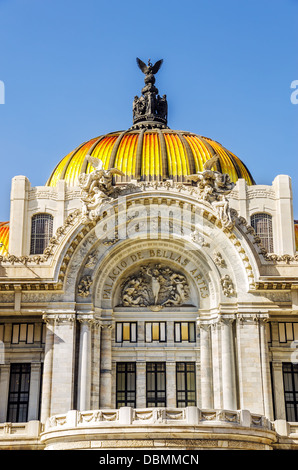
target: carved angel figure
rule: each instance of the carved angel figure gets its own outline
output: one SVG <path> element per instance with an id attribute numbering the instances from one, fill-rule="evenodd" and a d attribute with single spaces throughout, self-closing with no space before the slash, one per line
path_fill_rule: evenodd
<path id="1" fill-rule="evenodd" d="M 219 158 L 217 154 L 205 162 L 203 167 L 203 171 L 187 176 L 191 181 L 195 181 L 200 191 L 200 198 L 210 203 L 213 207 L 218 217 L 226 228 L 232 227 L 233 224 L 229 210 L 229 203 L 226 197 L 232 190 L 236 184 L 231 181 L 228 174 L 222 174 L 221 172 L 212 170 L 211 169 Z"/>
<path id="2" fill-rule="evenodd" d="M 113 176 L 115 175 L 124 176 L 124 173 L 116 168 L 112 168 L 107 170 L 104 169 L 102 160 L 88 155 L 85 159 L 96 169 L 89 174 L 82 173 L 79 178 L 79 182 L 82 192 L 81 201 L 82 199 L 82 214 L 83 220 L 94 219 L 97 215 L 97 210 L 103 201 L 107 201 L 110 197 L 115 197 L 116 191 L 113 182 Z"/>

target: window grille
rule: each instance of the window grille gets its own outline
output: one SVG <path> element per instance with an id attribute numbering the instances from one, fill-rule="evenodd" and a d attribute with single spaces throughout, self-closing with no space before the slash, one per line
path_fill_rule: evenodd
<path id="1" fill-rule="evenodd" d="M 136 407 L 136 363 L 117 363 L 116 368 L 116 407 L 119 408 L 125 406 L 130 406 L 134 408 Z"/>
<path id="2" fill-rule="evenodd" d="M 290 422 L 294 422 L 298 421 L 298 364 L 288 363 L 283 363 L 283 372 L 284 388 L 284 392 L 286 412 L 286 419 Z"/>
<path id="3" fill-rule="evenodd" d="M 146 407 L 166 407 L 166 364 L 162 362 L 155 363 L 146 363 Z"/>
<path id="4" fill-rule="evenodd" d="M 48 245 L 51 238 L 53 234 L 53 217 L 49 214 L 43 213 L 41 214 L 37 214 L 32 217 L 31 234 L 31 239 L 30 254 L 42 254 Z"/>
<path id="5" fill-rule="evenodd" d="M 195 372 L 195 362 L 185 362 L 187 363 L 180 362 L 176 362 L 176 387 L 177 407 L 196 406 L 196 395 Z"/>
<path id="6" fill-rule="evenodd" d="M 263 213 L 258 213 L 251 216 L 251 225 L 254 229 L 256 233 L 260 238 L 263 246 L 269 253 L 273 253 L 273 237 L 272 222 L 272 218 L 269 214 Z"/>
<path id="7" fill-rule="evenodd" d="M 8 403 L 7 420 L 9 422 L 26 422 L 28 415 L 29 395 L 30 381 L 31 365 L 26 363 L 12 363 L 10 371 L 10 382 Z"/>

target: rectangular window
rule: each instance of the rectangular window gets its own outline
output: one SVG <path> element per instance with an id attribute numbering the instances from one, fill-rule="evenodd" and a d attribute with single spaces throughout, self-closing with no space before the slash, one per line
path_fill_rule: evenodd
<path id="1" fill-rule="evenodd" d="M 298 364 L 288 363 L 283 363 L 283 371 L 284 389 L 285 401 L 286 413 L 286 417 L 287 421 L 292 422 L 298 422 Z"/>
<path id="2" fill-rule="evenodd" d="M 289 341 L 291 341 L 298 340 L 298 323 L 284 322 L 280 322 L 278 323 L 279 337 L 279 342 L 281 343 L 285 343 Z"/>
<path id="3" fill-rule="evenodd" d="M 4 342 L 4 324 L 0 324 L 0 341 L 3 342 Z"/>
<path id="4" fill-rule="evenodd" d="M 19 364 L 11 364 L 10 375 L 10 379 L 9 394 L 8 403 L 7 422 L 26 422 L 28 414 L 29 395 L 30 381 L 31 365 L 26 363 Z"/>
<path id="5" fill-rule="evenodd" d="M 195 371 L 195 362 L 188 362 L 184 363 L 179 361 L 176 365 L 176 387 L 177 407 L 196 406 L 196 394 Z"/>
<path id="6" fill-rule="evenodd" d="M 148 342 L 158 341 L 159 342 L 166 342 L 166 322 L 146 322 L 145 325 L 145 341 Z"/>
<path id="7" fill-rule="evenodd" d="M 20 323 L 22 324 L 13 324 L 12 327 L 12 336 L 11 343 L 14 344 L 24 343 L 29 344 L 33 344 L 34 340 L 34 324 Z"/>
<path id="8" fill-rule="evenodd" d="M 116 368 L 116 407 L 118 408 L 126 406 L 136 407 L 136 363 L 117 363 Z"/>
<path id="9" fill-rule="evenodd" d="M 174 341 L 176 342 L 180 342 L 184 341 L 189 342 L 196 342 L 195 326 L 195 322 L 175 322 L 174 325 Z"/>
<path id="10" fill-rule="evenodd" d="M 135 343 L 137 342 L 137 323 L 135 322 L 117 322 L 116 325 L 116 341 L 117 343 L 121 343 L 125 341 Z"/>
<path id="11" fill-rule="evenodd" d="M 166 367 L 165 363 L 161 362 L 155 363 L 146 363 L 146 407 L 166 407 Z"/>

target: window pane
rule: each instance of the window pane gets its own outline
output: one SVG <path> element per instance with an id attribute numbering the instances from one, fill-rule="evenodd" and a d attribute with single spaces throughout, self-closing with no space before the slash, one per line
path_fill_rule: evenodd
<path id="1" fill-rule="evenodd" d="M 195 332 L 195 323 L 191 322 L 190 324 L 189 322 L 189 340 L 190 342 L 194 342 L 196 341 Z"/>
<path id="2" fill-rule="evenodd" d="M 175 342 L 180 342 L 181 340 L 181 324 L 179 323 L 175 323 Z"/>
<path id="3" fill-rule="evenodd" d="M 20 336 L 19 341 L 22 342 L 26 342 L 27 332 L 27 324 L 21 324 L 20 327 Z"/>
<path id="4" fill-rule="evenodd" d="M 12 343 L 14 344 L 18 344 L 19 342 L 19 324 L 15 324 L 13 325 L 12 326 Z"/>
<path id="5" fill-rule="evenodd" d="M 135 323 L 131 323 L 131 342 L 136 342 L 137 340 L 137 324 Z"/>
<path id="6" fill-rule="evenodd" d="M 4 341 L 4 324 L 0 324 L 0 341 Z"/>
<path id="7" fill-rule="evenodd" d="M 146 342 L 150 342 L 152 341 L 151 328 L 151 323 L 146 323 L 145 326 L 145 334 Z"/>
<path id="8" fill-rule="evenodd" d="M 116 342 L 122 342 L 122 324 L 120 323 L 116 323 Z"/>
<path id="9" fill-rule="evenodd" d="M 123 341 L 130 341 L 130 324 L 128 323 L 123 323 Z"/>
<path id="10" fill-rule="evenodd" d="M 285 325 L 284 323 L 280 323 L 278 324 L 279 330 L 279 341 L 282 342 L 286 342 L 285 329 Z"/>
<path id="11" fill-rule="evenodd" d="M 254 214 L 251 218 L 251 224 L 254 229 L 256 233 L 260 238 L 263 246 L 269 253 L 273 253 L 273 241 L 272 222 L 272 218 L 269 214 L 263 213 Z"/>
<path id="12" fill-rule="evenodd" d="M 290 363 L 283 363 L 284 394 L 286 410 L 286 419 L 289 421 L 298 421 L 298 365 Z"/>
<path id="13" fill-rule="evenodd" d="M 183 322 L 182 324 L 181 322 L 181 335 L 182 341 L 188 341 L 188 323 Z"/>
<path id="14" fill-rule="evenodd" d="M 160 338 L 159 338 L 161 342 L 165 342 L 166 340 L 166 324 L 167 323 L 163 322 L 161 323 L 160 324 Z"/>
<path id="15" fill-rule="evenodd" d="M 122 406 L 129 406 L 136 407 L 136 370 L 135 363 L 117 363 L 116 368 L 116 407 L 118 408 Z"/>
<path id="16" fill-rule="evenodd" d="M 48 245 L 53 233 L 53 217 L 49 214 L 37 214 L 32 217 L 31 230 L 31 241 L 30 254 L 43 254 L 44 250 Z"/>
<path id="17" fill-rule="evenodd" d="M 294 340 L 298 340 L 298 323 L 294 323 L 293 325 L 294 329 Z"/>
<path id="18" fill-rule="evenodd" d="M 155 341 L 159 341 L 159 323 L 152 323 L 152 340 Z"/>
<path id="19" fill-rule="evenodd" d="M 22 422 L 27 421 L 27 417 L 29 398 L 30 376 L 30 371 L 31 367 L 30 364 L 11 364 L 10 379 L 10 383 L 8 404 L 8 408 L 7 417 L 8 421 L 17 422 Z"/>
<path id="20" fill-rule="evenodd" d="M 287 341 L 292 341 L 294 339 L 293 336 L 293 327 L 292 323 L 286 323 L 286 335 Z"/>

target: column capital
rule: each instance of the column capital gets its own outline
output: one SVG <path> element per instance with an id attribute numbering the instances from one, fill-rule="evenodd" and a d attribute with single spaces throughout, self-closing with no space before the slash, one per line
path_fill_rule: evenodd
<path id="1" fill-rule="evenodd" d="M 76 319 L 76 314 L 74 313 L 52 313 L 50 314 L 45 314 L 41 317 L 45 322 L 51 325 L 59 324 L 64 323 L 74 323 Z"/>
<path id="2" fill-rule="evenodd" d="M 98 327 L 102 326 L 102 322 L 100 318 L 93 314 L 78 314 L 76 318 L 81 323 L 86 323 L 91 326 L 93 326 L 93 325 Z"/>
<path id="3" fill-rule="evenodd" d="M 269 321 L 269 314 L 267 313 L 238 313 L 240 314 L 236 314 L 236 316 L 237 322 L 242 323 L 246 322 L 249 323 L 255 323 L 259 322 L 261 323 L 265 323 Z"/>

